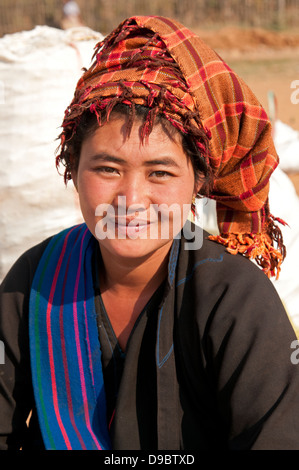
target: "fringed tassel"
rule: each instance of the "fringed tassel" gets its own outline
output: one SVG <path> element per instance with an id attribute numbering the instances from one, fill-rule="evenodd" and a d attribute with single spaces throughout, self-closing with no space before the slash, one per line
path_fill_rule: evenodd
<path id="1" fill-rule="evenodd" d="M 280 219 L 276 219 L 271 216 L 268 220 L 267 231 L 260 234 L 249 233 L 251 234 L 234 233 L 224 234 L 214 236 L 214 235 L 209 236 L 209 239 L 217 242 L 227 247 L 227 251 L 232 254 L 240 253 L 252 260 L 255 260 L 269 278 L 274 276 L 278 280 L 281 269 L 281 265 L 286 255 L 286 249 L 283 243 L 283 239 L 280 228 L 275 225 L 274 221 L 287 225 L 285 222 Z M 275 241 L 276 247 L 274 245 Z"/>

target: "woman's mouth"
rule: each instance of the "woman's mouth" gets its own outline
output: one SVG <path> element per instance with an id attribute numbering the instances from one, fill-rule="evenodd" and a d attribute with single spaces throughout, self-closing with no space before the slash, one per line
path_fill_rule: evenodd
<path id="1" fill-rule="evenodd" d="M 125 219 L 115 218 L 115 230 L 117 238 L 133 238 L 131 239 L 139 238 L 141 235 L 146 233 L 151 223 L 151 222 L 146 219 L 134 218 L 123 218 Z"/>

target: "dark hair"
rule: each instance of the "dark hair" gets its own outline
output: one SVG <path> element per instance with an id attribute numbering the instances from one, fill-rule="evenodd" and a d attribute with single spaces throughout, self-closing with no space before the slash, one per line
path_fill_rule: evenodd
<path id="1" fill-rule="evenodd" d="M 161 124 L 165 133 L 172 139 L 176 132 L 181 135 L 183 149 L 190 160 L 192 164 L 196 182 L 201 181 L 202 185 L 199 195 L 208 195 L 212 184 L 212 178 L 210 169 L 205 159 L 201 154 L 192 135 L 188 134 L 184 134 L 177 129 L 161 114 L 157 114 L 155 118 L 155 124 Z M 82 144 L 84 140 L 93 134 L 99 126 L 98 118 L 95 113 L 91 112 L 90 110 L 86 110 L 82 115 L 74 133 L 65 143 L 63 158 L 60 157 L 59 162 L 65 166 L 65 181 L 71 179 L 71 171 L 78 168 Z M 134 105 L 134 115 L 132 115 L 132 110 L 130 106 L 123 103 L 117 103 L 114 107 L 109 117 L 110 120 L 119 115 L 127 117 L 128 121 L 127 126 L 127 133 L 129 135 L 134 118 L 140 119 L 144 124 L 151 108 L 141 105 Z M 101 112 L 101 122 L 107 121 L 107 114 L 105 110 Z"/>

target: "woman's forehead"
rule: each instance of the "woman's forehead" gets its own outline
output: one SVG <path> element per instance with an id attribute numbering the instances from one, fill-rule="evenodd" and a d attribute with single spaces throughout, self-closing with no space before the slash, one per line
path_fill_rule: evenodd
<path id="1" fill-rule="evenodd" d="M 134 142 L 139 145 L 149 145 L 154 143 L 152 142 L 159 142 L 166 145 L 171 142 L 175 143 L 177 145 L 182 143 L 182 135 L 178 130 L 163 117 L 155 120 L 151 130 L 145 135 L 144 131 L 145 119 L 141 116 L 136 116 L 132 119 L 130 115 L 125 115 L 116 111 L 111 114 L 108 120 L 103 122 L 100 126 L 95 127 L 93 134 L 101 135 L 102 139 L 107 140 L 107 136 L 112 134 L 124 143 L 128 140 L 133 144 Z"/>
<path id="2" fill-rule="evenodd" d="M 134 120 L 129 133 L 127 131 L 127 117 L 115 114 L 109 121 L 99 127 L 88 137 L 84 140 L 81 151 L 81 155 L 87 155 L 91 157 L 95 155 L 114 157 L 118 157 L 127 159 L 136 154 L 145 158 L 150 158 L 157 161 L 163 157 L 163 160 L 171 163 L 171 156 L 173 161 L 176 160 L 183 162 L 187 160 L 182 144 L 182 136 L 177 131 L 170 135 L 161 123 L 155 124 L 150 134 L 145 138 L 142 137 L 142 122 L 139 117 Z"/>

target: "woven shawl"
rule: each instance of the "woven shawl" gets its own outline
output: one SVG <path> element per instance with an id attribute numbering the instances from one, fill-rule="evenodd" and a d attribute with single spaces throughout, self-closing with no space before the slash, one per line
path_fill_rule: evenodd
<path id="1" fill-rule="evenodd" d="M 84 73 L 78 82 L 73 101 L 66 111 L 61 138 L 61 153 L 58 157 L 58 162 L 62 159 L 66 141 L 75 131 L 82 114 L 87 109 L 97 114 L 100 123 L 100 110 L 107 109 L 109 114 L 116 102 L 144 104 L 153 109 L 147 132 L 151 128 L 155 114 L 160 112 L 181 131 L 193 135 L 214 176 L 213 189 L 207 196 L 216 200 L 217 219 L 220 234 L 209 238 L 225 245 L 232 254 L 241 253 L 257 261 L 268 276 L 279 275 L 280 266 L 286 254 L 280 229 L 275 222 L 285 223 L 271 215 L 268 202 L 269 178 L 278 164 L 278 159 L 272 139 L 270 122 L 265 111 L 247 85 L 229 67 L 225 62 L 194 33 L 176 21 L 161 17 L 148 16 L 129 18 L 122 23 L 103 41 L 96 46 L 93 64 Z"/>
<path id="2" fill-rule="evenodd" d="M 101 365 L 101 355 L 96 317 L 92 276 L 92 244 L 94 240 L 85 224 L 64 231 L 53 237 L 47 247 L 38 266 L 31 288 L 29 325 L 32 380 L 40 427 L 46 449 L 59 450 L 110 449 L 109 437 L 107 428 L 105 395 Z"/>

